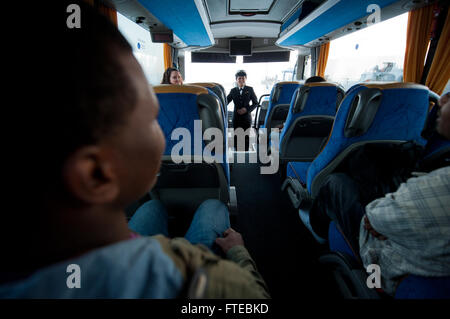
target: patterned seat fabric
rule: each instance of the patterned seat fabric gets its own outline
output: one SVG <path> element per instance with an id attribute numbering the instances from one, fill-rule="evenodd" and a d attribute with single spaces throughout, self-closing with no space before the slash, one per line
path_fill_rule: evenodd
<path id="1" fill-rule="evenodd" d="M 346 94 L 338 109 L 330 136 L 326 144 L 320 153 L 311 164 L 307 173 L 307 188 L 312 197 L 316 195 L 326 176 L 332 173 L 350 152 L 368 143 L 397 144 L 409 141 L 424 146 L 426 141 L 421 135 L 423 130 L 428 109 L 429 99 L 429 91 L 427 87 L 412 83 L 385 83 L 379 84 L 373 83 L 356 86 Z"/>
<path id="2" fill-rule="evenodd" d="M 330 134 L 336 110 L 344 95 L 344 92 L 342 88 L 332 83 L 321 82 L 319 83 L 310 83 L 298 88 L 295 92 L 290 105 L 288 116 L 280 136 L 280 159 L 282 163 L 288 162 L 287 169 L 287 175 L 296 178 L 299 176 L 302 183 L 306 183 L 306 172 L 310 164 L 320 151 Z"/>

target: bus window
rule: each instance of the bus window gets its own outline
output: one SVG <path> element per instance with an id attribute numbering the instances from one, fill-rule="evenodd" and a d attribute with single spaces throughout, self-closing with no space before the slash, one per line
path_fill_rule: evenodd
<path id="1" fill-rule="evenodd" d="M 133 53 L 143 69 L 147 79 L 152 85 L 156 85 L 160 83 L 164 72 L 163 48 L 163 44 L 156 43 L 152 43 L 150 33 L 118 12 L 117 14 L 118 28 L 133 48 Z"/>
<path id="2" fill-rule="evenodd" d="M 379 23 L 343 37 L 335 40 L 331 42 L 328 61 L 325 73 L 325 77 L 327 80 L 340 83 L 346 89 L 359 82 L 384 81 L 403 81 L 403 66 L 406 43 L 406 33 L 408 17 L 406 13 L 393 18 Z"/>
<path id="3" fill-rule="evenodd" d="M 297 51 L 291 51 L 290 54 L 289 62 L 271 62 L 243 63 L 243 56 L 238 56 L 235 63 L 191 63 L 191 52 L 185 52 L 186 83 L 193 82 L 217 82 L 224 86 L 227 95 L 235 85 L 235 72 L 243 68 L 247 74 L 247 84 L 253 87 L 257 96 L 270 93 L 274 84 L 281 81 L 291 81 L 297 59 Z M 229 111 L 233 111 L 234 107 L 232 102 L 228 106 Z"/>
<path id="4" fill-rule="evenodd" d="M 311 71 L 312 70 L 311 65 L 311 55 L 305 57 L 304 68 L 303 79 L 307 79 L 312 76 Z"/>

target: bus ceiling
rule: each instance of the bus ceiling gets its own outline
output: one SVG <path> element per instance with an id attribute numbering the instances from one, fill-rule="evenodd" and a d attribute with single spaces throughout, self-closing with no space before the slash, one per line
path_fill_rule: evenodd
<path id="1" fill-rule="evenodd" d="M 252 39 L 253 53 L 277 52 L 295 49 L 301 55 L 310 55 L 310 49 L 378 22 L 383 21 L 414 9 L 436 2 L 432 0 L 280 0 L 173 0 L 165 1 L 143 0 L 113 0 L 109 2 L 122 14 L 150 32 L 166 32 L 173 31 L 173 42 L 169 44 L 179 50 L 198 51 L 223 54 L 229 52 L 229 39 Z"/>

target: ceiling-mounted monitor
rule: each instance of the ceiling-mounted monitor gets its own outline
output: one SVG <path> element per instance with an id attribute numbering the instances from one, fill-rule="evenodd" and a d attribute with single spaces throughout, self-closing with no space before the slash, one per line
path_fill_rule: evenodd
<path id="1" fill-rule="evenodd" d="M 160 32 L 156 31 L 150 31 L 151 35 L 152 42 L 155 43 L 172 43 L 173 41 L 173 33 L 170 29 L 170 31 L 164 31 Z"/>
<path id="2" fill-rule="evenodd" d="M 229 55 L 232 56 L 251 56 L 252 54 L 252 39 L 230 39 L 229 42 Z"/>

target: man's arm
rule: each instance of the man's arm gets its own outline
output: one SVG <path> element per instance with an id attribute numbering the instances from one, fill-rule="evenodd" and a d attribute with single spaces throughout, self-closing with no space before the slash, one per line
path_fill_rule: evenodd
<path id="1" fill-rule="evenodd" d="M 230 91 L 230 92 L 227 97 L 227 106 L 232 100 L 232 93 L 233 89 L 231 90 Z"/>
<path id="2" fill-rule="evenodd" d="M 256 268 L 256 264 L 245 247 L 243 239 L 240 233 L 236 232 L 231 227 L 224 232 L 224 237 L 216 239 L 216 244 L 218 244 L 226 254 L 227 259 L 232 261 L 239 265 L 242 268 L 250 272 L 260 288 L 261 288 L 261 291 L 268 294 L 268 289 L 266 284 L 264 280 Z"/>
<path id="3" fill-rule="evenodd" d="M 180 271 L 182 277 L 185 279 L 188 286 L 196 287 L 198 283 L 195 282 L 194 274 L 203 269 L 206 273 L 207 285 L 198 294 L 200 298 L 270 298 L 266 284 L 262 278 L 256 270 L 256 267 L 251 267 L 254 263 L 244 246 L 237 246 L 229 251 L 232 260 L 223 259 L 212 253 L 209 249 L 202 245 L 193 245 L 184 238 L 178 238 L 170 239 L 161 235 L 157 235 L 153 237 L 159 241 L 162 249 L 175 264 L 176 268 Z"/>
<path id="4" fill-rule="evenodd" d="M 256 95 L 252 87 L 249 88 L 250 94 L 250 98 L 252 102 L 252 105 L 248 107 L 247 108 L 247 112 L 250 113 L 258 106 L 258 100 Z"/>

